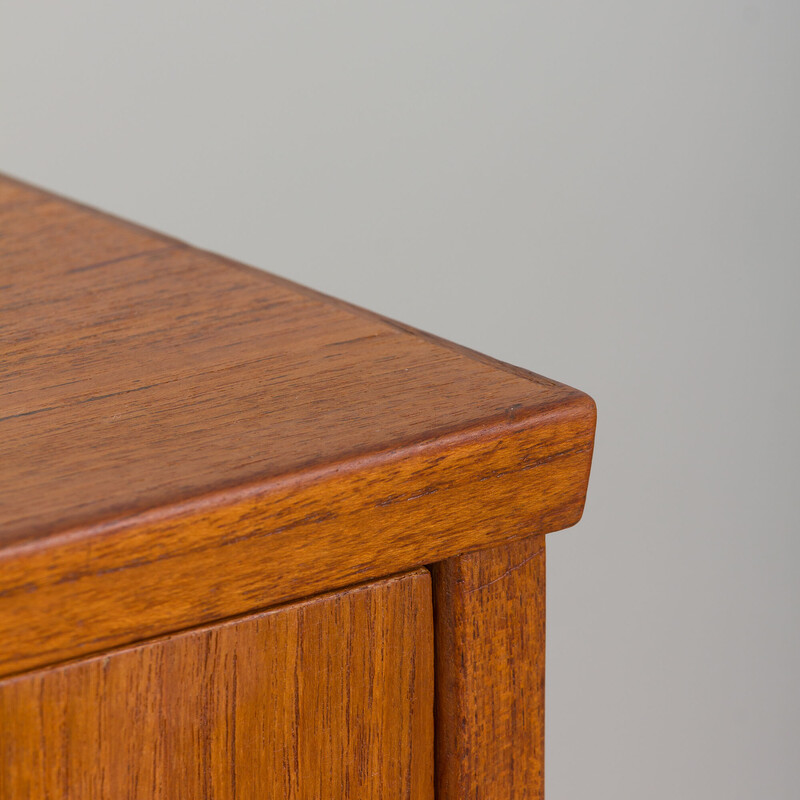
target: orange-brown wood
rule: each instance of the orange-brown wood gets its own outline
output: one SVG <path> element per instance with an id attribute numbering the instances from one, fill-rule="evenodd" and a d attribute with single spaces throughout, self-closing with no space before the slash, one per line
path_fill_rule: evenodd
<path id="1" fill-rule="evenodd" d="M 0 676 L 281 603 L 577 522 L 583 507 L 591 459 L 595 414 L 593 401 L 581 392 L 465 350 L 258 271 L 222 259 L 12 181 L 0 181 Z"/>
<path id="2" fill-rule="evenodd" d="M 380 798 L 433 799 L 433 667 L 430 577 L 423 570 L 248 617 L 0 682 L 0 796 L 3 800 L 78 799 L 272 798 L 318 800 Z"/>
<path id="3" fill-rule="evenodd" d="M 530 800 L 544 797 L 543 776 L 545 643 L 545 542 L 542 534 L 509 544 L 447 560 L 433 567 L 436 653 L 436 795 L 438 800 Z"/>

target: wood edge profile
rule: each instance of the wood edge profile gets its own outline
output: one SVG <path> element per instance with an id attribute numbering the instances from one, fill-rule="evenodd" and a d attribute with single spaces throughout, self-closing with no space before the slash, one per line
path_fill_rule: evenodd
<path id="1" fill-rule="evenodd" d="M 594 403 L 585 395 L 576 392 L 570 400 L 542 413 L 410 446 L 393 453 L 367 456 L 318 471 L 222 493 L 93 528 L 80 529 L 9 548 L 0 553 L 0 640 L 7 644 L 0 653 L 0 677 L 268 607 L 440 561 L 451 556 L 574 525 L 583 514 L 594 432 Z"/>

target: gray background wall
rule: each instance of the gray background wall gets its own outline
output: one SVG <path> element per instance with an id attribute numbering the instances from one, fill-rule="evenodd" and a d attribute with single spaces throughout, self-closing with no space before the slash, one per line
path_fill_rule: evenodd
<path id="1" fill-rule="evenodd" d="M 547 791 L 549 798 L 797 798 L 800 784 L 799 372 L 800 170 L 800 3 L 682 0 L 669 2 L 293 3 L 144 0 L 134 3 L 4 0 L 0 7 L 0 169 L 589 390 L 598 401 L 600 420 L 588 508 L 578 528 L 549 538 Z"/>

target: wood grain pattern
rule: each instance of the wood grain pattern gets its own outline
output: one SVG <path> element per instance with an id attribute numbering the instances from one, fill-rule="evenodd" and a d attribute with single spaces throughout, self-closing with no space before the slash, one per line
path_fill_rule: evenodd
<path id="1" fill-rule="evenodd" d="M 423 570 L 227 623 L 0 682 L 0 796 L 3 800 L 148 798 L 316 800 L 386 798 L 433 799 L 433 667 L 430 575 Z"/>
<path id="2" fill-rule="evenodd" d="M 544 796 L 545 562 L 545 542 L 542 534 L 509 544 L 447 560 L 433 567 L 436 653 L 436 796 L 438 800 L 539 800 Z"/>
<path id="3" fill-rule="evenodd" d="M 456 553 L 574 524 L 582 512 L 591 459 L 596 409 L 590 398 L 576 390 L 479 355 L 268 275 L 181 244 L 7 179 L 0 183 L 0 676 L 79 656 L 440 560 Z"/>

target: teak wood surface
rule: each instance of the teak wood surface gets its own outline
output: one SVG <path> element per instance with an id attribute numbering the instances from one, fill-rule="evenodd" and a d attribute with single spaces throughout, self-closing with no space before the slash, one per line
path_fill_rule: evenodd
<path id="1" fill-rule="evenodd" d="M 54 798 L 81 800 L 150 800 L 264 798 L 287 800 L 336 800 L 342 798 L 401 798 L 429 800 L 433 799 L 433 640 L 429 572 L 421 571 L 302 602 L 206 629 L 195 630 L 64 666 L 49 668 L 0 682 L 0 798 Z"/>
<path id="2" fill-rule="evenodd" d="M 596 409 L 588 395 L 246 267 L 5 178 L 0 181 L 0 675 L 7 675 L 263 608 L 574 524 L 582 513 L 592 453 Z"/>
<path id="3" fill-rule="evenodd" d="M 436 661 L 436 800 L 541 800 L 544 796 L 545 577 L 545 535 L 537 535 L 491 549 L 450 558 L 433 566 L 434 585 Z"/>

